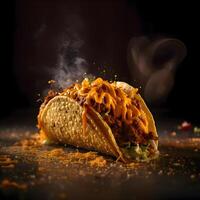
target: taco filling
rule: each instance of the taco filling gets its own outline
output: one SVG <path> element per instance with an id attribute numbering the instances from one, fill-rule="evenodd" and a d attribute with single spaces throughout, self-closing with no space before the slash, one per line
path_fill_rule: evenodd
<path id="1" fill-rule="evenodd" d="M 59 95 L 67 96 L 75 100 L 80 105 L 83 107 L 82 120 L 83 134 L 87 134 L 86 130 L 87 120 L 86 116 L 88 109 L 92 108 L 101 115 L 104 121 L 108 124 L 111 129 L 117 143 L 121 150 L 128 158 L 138 160 L 145 160 L 151 157 L 155 156 L 158 151 L 156 145 L 158 138 L 153 132 L 149 130 L 149 122 L 147 114 L 142 108 L 141 102 L 137 97 L 138 93 L 138 89 L 134 88 L 129 92 L 126 92 L 123 88 L 119 87 L 118 82 L 109 82 L 100 78 L 95 79 L 97 80 L 91 81 L 85 79 L 80 83 L 76 83 L 62 91 Z M 46 99 L 46 103 L 52 98 L 59 94 L 55 93 L 50 93 Z"/>

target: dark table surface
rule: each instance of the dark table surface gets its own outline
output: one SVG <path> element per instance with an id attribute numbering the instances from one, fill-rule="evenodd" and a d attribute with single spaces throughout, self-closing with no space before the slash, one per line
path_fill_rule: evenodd
<path id="1" fill-rule="evenodd" d="M 75 152 L 78 150 L 71 147 L 53 146 L 48 146 L 34 147 L 34 152 L 33 149 L 13 145 L 18 141 L 29 138 L 37 132 L 35 113 L 29 112 L 18 112 L 0 122 L 0 156 L 9 156 L 10 159 L 16 161 L 14 167 L 8 168 L 0 166 L 0 184 L 6 179 L 26 186 L 25 188 L 11 187 L 0 187 L 0 199 L 102 199 L 192 199 L 200 199 L 200 138 L 198 134 L 193 132 L 193 128 L 186 132 L 177 130 L 177 125 L 181 123 L 183 119 L 177 119 L 170 117 L 156 117 L 157 126 L 159 135 L 159 144 L 160 155 L 158 159 L 146 163 L 142 163 L 129 166 L 123 164 L 110 157 L 104 157 L 107 162 L 106 166 L 98 167 L 90 166 L 87 162 L 68 163 L 68 164 L 61 162 L 56 156 L 52 157 L 45 157 L 46 153 L 52 150 L 58 149 L 62 149 L 66 154 Z M 177 134 L 170 134 L 173 130 Z M 79 151 L 85 153 L 84 149 Z M 198 126 L 198 124 L 193 124 L 193 126 Z"/>

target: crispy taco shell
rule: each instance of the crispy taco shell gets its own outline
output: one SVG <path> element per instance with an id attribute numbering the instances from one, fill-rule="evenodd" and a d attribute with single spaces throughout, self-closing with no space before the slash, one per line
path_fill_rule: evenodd
<path id="1" fill-rule="evenodd" d="M 103 120 L 99 114 L 91 108 L 88 107 L 86 132 L 83 134 L 82 118 L 83 108 L 74 100 L 66 96 L 56 96 L 48 102 L 48 103 L 41 112 L 39 116 L 39 124 L 40 128 L 46 135 L 48 139 L 55 142 L 72 145 L 78 147 L 94 150 L 111 155 L 116 157 L 123 156 L 116 142 L 111 130 L 107 124 Z"/>
<path id="2" fill-rule="evenodd" d="M 67 96 L 59 95 L 52 98 L 46 105 L 42 105 L 38 117 L 38 125 L 42 133 L 46 135 L 49 140 L 58 143 L 67 144 L 79 147 L 104 153 L 118 158 L 124 162 L 129 162 L 130 160 L 118 145 L 110 127 L 109 126 L 98 112 L 96 112 L 93 108 L 89 106 L 85 107 L 81 105 L 73 99 Z M 137 94 L 135 97 L 140 101 L 143 110 L 146 114 L 149 122 L 148 124 L 148 128 L 157 138 L 157 133 L 153 117 L 150 112 L 146 105 L 141 96 Z M 126 89 L 130 91 L 135 89 L 134 88 L 125 83 L 119 82 L 118 87 L 123 87 L 123 90 L 127 93 Z M 84 132 L 83 123 L 83 114 L 87 110 L 85 117 L 87 122 Z M 155 145 L 158 145 L 157 141 Z"/>
<path id="3" fill-rule="evenodd" d="M 152 134 L 156 137 L 158 137 L 157 131 L 156 129 L 155 122 L 153 116 L 147 106 L 145 102 L 141 96 L 139 95 L 141 94 L 137 94 L 133 97 L 137 99 L 138 99 L 141 105 L 142 109 L 146 115 L 149 123 L 148 124 L 148 131 L 154 133 Z M 131 95 L 135 89 L 135 88 L 124 82 L 117 82 L 117 87 L 121 88 L 122 89 L 131 97 Z M 156 144 L 158 145 L 158 140 L 156 140 Z"/>

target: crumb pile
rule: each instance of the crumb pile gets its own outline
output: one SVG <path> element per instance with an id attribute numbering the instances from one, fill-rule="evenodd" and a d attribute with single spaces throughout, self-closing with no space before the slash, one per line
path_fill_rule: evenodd
<path id="1" fill-rule="evenodd" d="M 0 186 L 0 188 L 8 189 L 9 188 L 14 188 L 22 190 L 26 190 L 27 189 L 27 185 L 23 183 L 18 183 L 14 181 L 12 181 L 8 179 L 3 179 L 5 180 L 1 181 Z"/>
<path id="2" fill-rule="evenodd" d="M 65 165 L 72 164 L 83 164 L 83 163 L 87 164 L 92 167 L 105 167 L 107 162 L 105 158 L 103 156 L 99 156 L 96 152 L 85 152 L 87 153 L 81 152 L 74 152 L 66 153 L 62 148 L 58 148 L 50 151 L 46 151 L 39 156 L 39 159 L 47 158 L 50 159 L 55 159 L 59 162 Z"/>
<path id="3" fill-rule="evenodd" d="M 16 163 L 17 163 L 17 160 L 13 160 L 9 155 L 0 155 L 0 168 L 14 168 Z"/>

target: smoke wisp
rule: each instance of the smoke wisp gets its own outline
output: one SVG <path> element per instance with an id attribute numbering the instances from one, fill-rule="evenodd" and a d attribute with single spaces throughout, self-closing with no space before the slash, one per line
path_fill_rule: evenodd
<path id="1" fill-rule="evenodd" d="M 80 17 L 76 15 L 71 15 L 73 16 L 68 16 L 68 18 L 66 21 L 66 29 L 62 35 L 59 39 L 58 46 L 58 52 L 57 65 L 53 71 L 52 77 L 56 82 L 55 84 L 56 88 L 62 89 L 65 88 L 70 85 L 76 81 L 80 81 L 81 80 L 86 76 L 90 76 L 92 75 L 87 75 L 88 68 L 86 59 L 82 56 L 81 55 L 81 48 L 84 44 L 84 42 L 81 38 L 80 33 L 83 28 L 83 23 Z"/>
<path id="2" fill-rule="evenodd" d="M 142 91 L 144 96 L 146 100 L 152 103 L 160 103 L 164 101 L 170 92 L 173 87 L 174 83 L 174 79 L 175 73 L 177 69 L 178 64 L 183 60 L 186 55 L 186 48 L 184 44 L 179 40 L 172 38 L 162 38 L 150 39 L 146 37 L 140 37 L 136 38 L 132 38 L 129 44 L 128 53 L 128 62 L 130 70 L 132 74 L 133 79 L 136 79 L 142 87 Z"/>
<path id="3" fill-rule="evenodd" d="M 69 41 L 64 42 L 62 47 L 59 53 L 58 58 L 58 62 L 57 67 L 54 71 L 54 80 L 55 80 L 58 87 L 58 88 L 62 88 L 62 89 L 68 86 L 74 82 L 83 78 L 84 74 L 86 74 L 87 70 L 87 64 L 86 60 L 82 57 L 79 56 L 79 50 L 81 46 L 81 41 L 71 41 L 67 40 Z"/>

